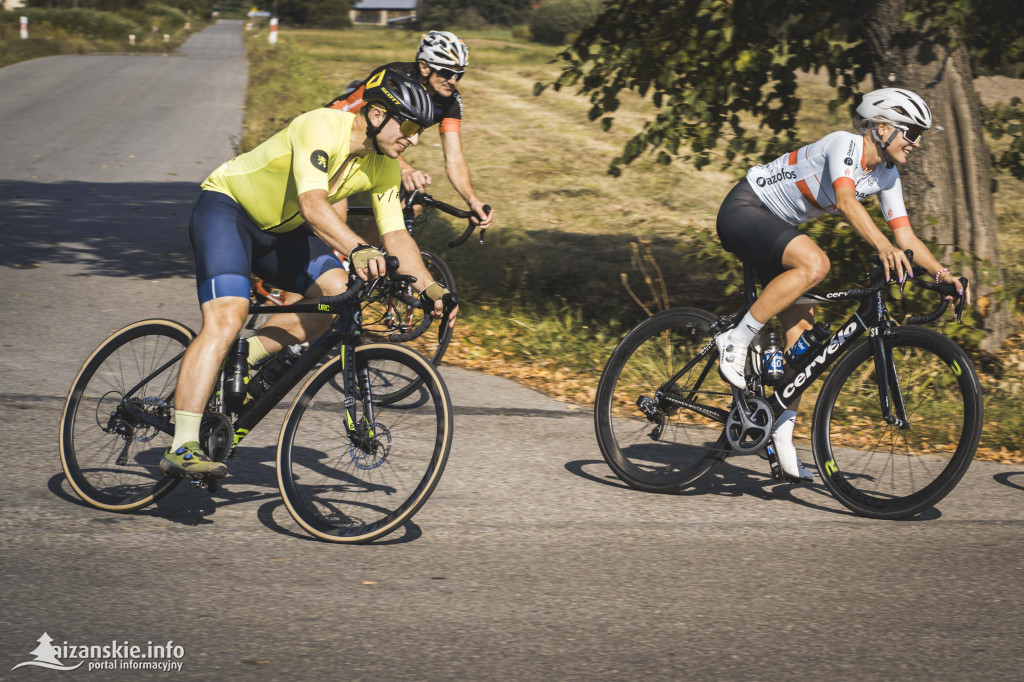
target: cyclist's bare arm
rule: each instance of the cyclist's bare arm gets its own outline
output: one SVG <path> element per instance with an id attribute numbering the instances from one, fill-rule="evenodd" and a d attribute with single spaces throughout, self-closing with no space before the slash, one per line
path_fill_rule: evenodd
<path id="1" fill-rule="evenodd" d="M 473 188 L 469 169 L 463 153 L 460 133 L 456 131 L 442 132 L 440 136 L 445 159 L 445 166 L 447 175 L 452 186 L 457 191 L 477 217 L 477 223 L 481 229 L 488 229 L 493 222 L 494 212 L 485 213 L 483 209 L 484 203 L 477 196 Z"/>
<path id="2" fill-rule="evenodd" d="M 365 242 L 343 221 L 328 200 L 327 190 L 315 189 L 300 194 L 298 198 L 301 214 L 316 235 L 332 248 L 346 255 L 350 255 L 354 249 Z M 386 272 L 386 266 L 383 255 L 367 263 L 367 268 L 355 270 L 357 275 L 364 280 L 376 278 Z"/>
<path id="3" fill-rule="evenodd" d="M 890 242 L 874 223 L 867 211 L 857 198 L 855 188 L 851 181 L 848 185 L 842 185 L 834 186 L 836 201 L 836 206 L 858 234 L 873 248 L 877 251 L 888 278 L 890 271 L 893 277 L 901 279 L 909 276 L 912 267 L 901 249 Z"/>
<path id="4" fill-rule="evenodd" d="M 407 192 L 418 191 L 423 192 L 428 185 L 431 184 L 432 179 L 430 175 L 422 171 L 416 169 L 407 161 L 402 156 L 398 156 L 398 161 L 401 171 L 401 177 L 402 185 Z"/>
<path id="5" fill-rule="evenodd" d="M 421 292 L 434 281 L 422 260 L 420 250 L 413 237 L 403 229 L 385 233 L 382 237 L 383 244 L 389 256 L 396 256 L 400 264 L 399 273 L 415 276 L 417 281 L 412 285 L 416 291 Z M 434 313 L 435 317 L 443 316 L 443 305 L 441 300 L 434 300 Z M 449 325 L 453 327 L 458 311 L 457 305 L 451 313 Z"/>

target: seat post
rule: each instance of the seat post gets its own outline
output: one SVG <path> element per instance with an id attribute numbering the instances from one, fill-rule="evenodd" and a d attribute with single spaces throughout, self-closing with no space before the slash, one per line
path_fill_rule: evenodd
<path id="1" fill-rule="evenodd" d="M 748 308 L 753 304 L 756 299 L 756 290 L 754 270 L 752 264 L 744 260 L 743 265 L 744 291 L 745 303 Z"/>

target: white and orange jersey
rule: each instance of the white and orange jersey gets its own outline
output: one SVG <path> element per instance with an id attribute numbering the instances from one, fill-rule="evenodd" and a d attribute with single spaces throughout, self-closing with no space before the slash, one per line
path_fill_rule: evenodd
<path id="1" fill-rule="evenodd" d="M 836 188 L 844 185 L 854 187 L 858 200 L 877 193 L 883 214 L 891 230 L 910 225 L 903 197 L 902 187 L 898 171 L 883 164 L 872 170 L 867 169 L 864 162 L 864 140 L 862 136 L 838 130 L 813 143 L 780 157 L 768 164 L 755 166 L 748 171 L 747 179 L 754 191 L 775 215 L 793 225 L 798 225 L 827 213 L 841 215 L 835 204 Z"/>

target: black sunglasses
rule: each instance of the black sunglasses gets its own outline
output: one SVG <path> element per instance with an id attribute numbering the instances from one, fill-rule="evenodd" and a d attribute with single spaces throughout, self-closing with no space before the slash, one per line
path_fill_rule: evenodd
<path id="1" fill-rule="evenodd" d="M 438 75 L 441 79 L 446 81 L 451 79 L 454 77 L 457 82 L 465 75 L 465 70 L 458 71 L 442 67 L 435 67 L 431 65 L 430 67 L 432 71 Z"/>

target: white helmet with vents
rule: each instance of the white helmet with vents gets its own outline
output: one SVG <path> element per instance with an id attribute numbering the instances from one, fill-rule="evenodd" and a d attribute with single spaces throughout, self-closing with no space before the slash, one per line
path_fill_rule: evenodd
<path id="1" fill-rule="evenodd" d="M 857 108 L 857 114 L 868 120 L 882 119 L 899 124 L 916 126 L 923 129 L 929 129 L 932 125 L 932 116 L 929 108 L 922 98 L 910 91 L 900 88 L 883 88 L 864 94 L 861 104 Z"/>
<path id="2" fill-rule="evenodd" d="M 431 31 L 423 36 L 416 55 L 416 60 L 422 60 L 433 66 L 465 68 L 468 64 L 468 49 L 464 42 L 451 32 L 443 31 Z"/>

